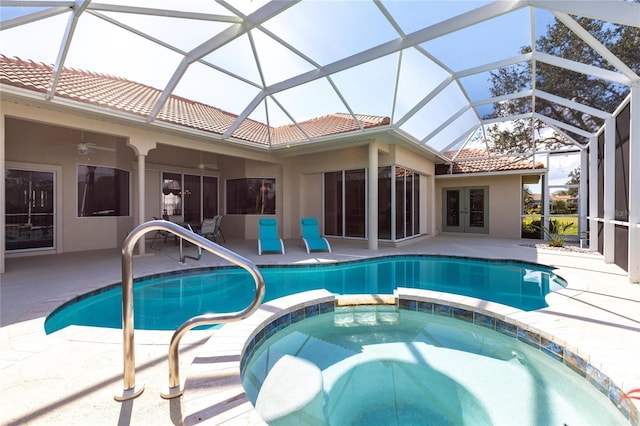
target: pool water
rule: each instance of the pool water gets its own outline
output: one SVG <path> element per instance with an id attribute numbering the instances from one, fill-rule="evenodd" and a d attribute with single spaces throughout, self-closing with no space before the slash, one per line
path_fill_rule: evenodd
<path id="1" fill-rule="evenodd" d="M 265 278 L 266 290 L 265 301 L 308 290 L 325 289 L 335 294 L 393 294 L 394 289 L 401 287 L 428 289 L 464 295 L 501 303 L 525 310 L 535 310 L 546 306 L 545 295 L 563 287 L 565 283 L 548 268 L 539 265 L 510 261 L 500 261 L 434 256 L 389 256 L 361 261 L 327 264 L 280 266 L 264 266 L 260 268 Z M 255 285 L 247 271 L 233 267 L 180 272 L 136 281 L 134 285 L 134 324 L 136 329 L 174 330 L 191 317 L 206 313 L 220 313 L 240 311 L 250 303 L 255 293 Z M 122 297 L 120 284 L 80 297 L 59 307 L 45 321 L 45 332 L 51 333 L 70 325 L 80 325 L 117 328 L 122 326 Z"/>
<path id="2" fill-rule="evenodd" d="M 595 425 L 624 424 L 628 422 L 607 398 L 575 372 L 547 355 L 510 336 L 457 319 L 387 307 L 388 312 L 368 309 L 340 310 L 306 319 L 286 327 L 263 342 L 252 354 L 243 368 L 242 379 L 247 395 L 263 418 L 271 425 L 416 425 Z"/>

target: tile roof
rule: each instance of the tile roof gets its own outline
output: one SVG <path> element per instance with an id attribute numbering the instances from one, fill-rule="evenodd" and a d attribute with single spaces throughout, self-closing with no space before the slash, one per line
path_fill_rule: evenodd
<path id="1" fill-rule="evenodd" d="M 523 170 L 544 168 L 544 163 L 537 162 L 533 168 L 533 162 L 527 159 L 511 156 L 499 156 L 495 155 L 491 156 L 485 151 L 474 149 L 463 149 L 459 151 L 448 151 L 442 154 L 449 159 L 455 159 L 450 173 L 448 164 L 441 164 L 437 165 L 436 174 L 453 174 L 472 173 L 492 171 L 494 172 L 501 171 Z"/>
<path id="2" fill-rule="evenodd" d="M 162 93 L 159 89 L 117 77 L 69 68 L 63 68 L 54 96 L 142 117 L 147 117 Z M 389 125 L 390 121 L 388 117 L 357 115 L 355 120 L 350 114 L 336 113 L 302 122 L 273 128 L 252 119 L 245 119 L 232 134 L 233 138 L 262 145 L 275 145 L 290 144 L 370 128 Z M 171 95 L 157 116 L 156 120 L 220 135 L 224 134 L 236 120 L 238 116 L 208 105 Z M 44 94 L 48 93 L 53 73 L 53 66 L 0 55 L 0 83 Z"/>

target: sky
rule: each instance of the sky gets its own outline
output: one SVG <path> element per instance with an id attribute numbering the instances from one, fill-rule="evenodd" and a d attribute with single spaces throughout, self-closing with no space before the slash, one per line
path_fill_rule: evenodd
<path id="1" fill-rule="evenodd" d="M 451 76 L 480 65 L 516 55 L 521 47 L 532 43 L 531 25 L 540 32 L 554 19 L 549 12 L 522 8 L 462 30 L 429 40 L 418 47 L 392 53 L 332 74 L 330 78 L 318 78 L 297 87 L 277 90 L 278 85 L 315 70 L 317 66 L 329 66 L 351 55 L 396 40 L 432 24 L 436 29 L 448 24 L 446 19 L 490 3 L 486 1 L 382 1 L 382 5 L 397 27 L 392 25 L 373 1 L 303 1 L 287 9 L 263 25 L 263 29 L 233 40 L 189 66 L 179 80 L 173 93 L 239 115 L 260 96 L 263 86 L 274 93 L 250 112 L 250 118 L 277 126 L 340 112 L 391 117 L 394 123 L 400 123 L 400 129 L 420 141 L 430 140 L 429 145 L 436 150 L 446 149 L 453 141 L 463 142 L 467 133 L 480 123 L 475 110 L 462 111 L 469 103 L 489 98 L 486 71 L 446 83 Z M 131 79 L 162 90 L 167 86 L 186 54 L 233 25 L 224 19 L 203 21 L 126 13 L 98 11 L 81 14 L 64 66 Z M 66 12 L 30 24 L 3 30 L 0 34 L 0 53 L 49 64 L 55 64 L 70 14 Z M 233 17 L 232 11 L 215 2 L 164 0 L 105 0 L 101 3 L 181 10 Z M 267 2 L 261 1 L 227 2 L 240 13 L 249 14 Z M 5 6 L 6 2 L 0 7 L 1 22 L 34 10 Z M 148 33 L 156 42 L 137 36 L 135 32 Z M 436 89 L 443 90 L 431 100 L 430 94 Z"/>

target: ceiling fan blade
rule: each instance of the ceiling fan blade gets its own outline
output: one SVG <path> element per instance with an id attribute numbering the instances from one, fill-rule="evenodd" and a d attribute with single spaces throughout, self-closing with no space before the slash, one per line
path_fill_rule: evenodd
<path id="1" fill-rule="evenodd" d="M 117 151 L 116 150 L 115 148 L 104 147 L 93 144 L 91 146 L 90 144 L 90 149 L 97 150 L 113 152 Z"/>
<path id="2" fill-rule="evenodd" d="M 200 170 L 212 170 L 217 171 L 218 169 L 218 168 L 217 164 L 213 163 L 201 163 L 197 165 Z"/>

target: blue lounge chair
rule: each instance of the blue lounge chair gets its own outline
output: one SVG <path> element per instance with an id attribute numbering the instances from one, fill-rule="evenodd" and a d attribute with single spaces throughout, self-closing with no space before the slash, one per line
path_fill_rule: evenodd
<path id="1" fill-rule="evenodd" d="M 331 253 L 331 248 L 328 240 L 320 235 L 317 218 L 301 218 L 300 223 L 301 223 L 302 239 L 309 254 L 312 251 L 327 251 Z"/>
<path id="2" fill-rule="evenodd" d="M 261 218 L 259 222 L 258 254 L 260 255 L 264 252 L 278 252 L 284 254 L 285 252 L 283 240 L 278 237 L 277 222 L 276 218 Z"/>

